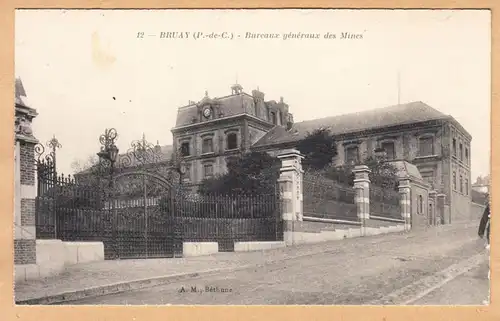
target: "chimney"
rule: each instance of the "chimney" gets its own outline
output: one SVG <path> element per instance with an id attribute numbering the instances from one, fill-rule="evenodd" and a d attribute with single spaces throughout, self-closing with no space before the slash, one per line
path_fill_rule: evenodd
<path id="1" fill-rule="evenodd" d="M 160 153 L 161 151 L 161 146 L 159 145 L 159 141 L 157 141 L 157 143 L 154 148 L 154 150 L 156 153 Z"/>
<path id="2" fill-rule="evenodd" d="M 286 129 L 288 131 L 290 131 L 293 127 L 294 122 L 293 121 L 293 115 L 291 114 L 287 114 Z"/>
<path id="3" fill-rule="evenodd" d="M 265 96 L 265 93 L 264 93 L 257 89 L 258 90 L 252 90 L 252 96 L 255 98 L 253 99 L 258 99 L 263 101 Z"/>

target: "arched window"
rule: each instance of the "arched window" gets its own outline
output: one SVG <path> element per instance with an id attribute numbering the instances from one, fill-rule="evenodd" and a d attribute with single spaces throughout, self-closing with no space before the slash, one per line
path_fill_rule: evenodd
<path id="1" fill-rule="evenodd" d="M 229 150 L 237 149 L 238 147 L 238 141 L 237 134 L 235 133 L 229 133 L 226 138 L 226 149 Z"/>
<path id="2" fill-rule="evenodd" d="M 423 214 L 423 197 L 424 196 L 420 195 L 418 197 L 418 212 L 419 214 Z"/>

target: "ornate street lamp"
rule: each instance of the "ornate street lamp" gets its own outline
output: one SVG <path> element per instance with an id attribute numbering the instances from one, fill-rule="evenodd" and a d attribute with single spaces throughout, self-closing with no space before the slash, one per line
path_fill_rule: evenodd
<path id="1" fill-rule="evenodd" d="M 116 140 L 118 136 L 117 131 L 113 128 L 109 129 L 105 129 L 105 133 L 100 136 L 99 140 L 102 146 L 101 147 L 100 152 L 96 153 L 100 160 L 105 160 L 109 161 L 110 165 L 110 180 L 109 185 L 112 186 L 112 181 L 114 169 L 114 165 L 117 159 L 118 154 L 119 150 L 115 144 L 115 140 Z"/>

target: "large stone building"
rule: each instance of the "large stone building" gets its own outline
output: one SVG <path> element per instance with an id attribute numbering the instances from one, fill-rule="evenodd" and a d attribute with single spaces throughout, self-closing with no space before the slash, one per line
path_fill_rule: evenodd
<path id="1" fill-rule="evenodd" d="M 207 93 L 199 103 L 191 102 L 186 106 L 178 108 L 176 127 L 172 129 L 174 150 L 178 150 L 186 163 L 186 173 L 184 177 L 185 183 L 196 185 L 204 179 L 226 172 L 226 164 L 229 159 L 249 151 L 254 144 L 276 126 L 283 127 L 293 122 L 288 106 L 281 98 L 279 102 L 264 100 L 264 94 L 258 90 L 253 90 L 251 95 L 245 93 L 240 85 L 232 85 L 232 95 L 216 98 L 210 98 Z"/>
<path id="2" fill-rule="evenodd" d="M 378 149 L 384 149 L 390 160 L 405 160 L 416 165 L 422 176 L 426 180 L 438 191 L 446 194 L 446 202 L 449 206 L 449 213 L 455 213 L 459 217 L 467 214 L 462 211 L 468 211 L 471 198 L 470 194 L 471 184 L 470 168 L 471 152 L 471 136 L 452 116 L 444 114 L 422 102 L 414 102 L 360 112 L 294 123 L 288 106 L 281 97 L 279 102 L 265 100 L 264 93 L 258 90 L 253 90 L 251 95 L 244 92 L 240 85 L 233 85 L 231 95 L 218 98 L 210 98 L 207 93 L 199 103 L 192 102 L 178 109 L 176 125 L 172 130 L 174 150 L 180 150 L 187 165 L 184 181 L 194 187 L 204 179 L 227 171 L 226 164 L 229 159 L 251 150 L 268 152 L 272 154 L 284 148 L 292 148 L 309 133 L 318 128 L 328 128 L 336 136 L 338 155 L 333 161 L 338 165 L 355 162 L 371 155 Z M 451 215 L 447 215 L 445 224 L 454 219 Z"/>

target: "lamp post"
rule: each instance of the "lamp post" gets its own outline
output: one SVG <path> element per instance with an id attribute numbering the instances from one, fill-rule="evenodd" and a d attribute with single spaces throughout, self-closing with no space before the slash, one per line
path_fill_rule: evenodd
<path id="1" fill-rule="evenodd" d="M 117 131 L 113 128 L 109 129 L 105 129 L 105 133 L 100 136 L 99 140 L 102 146 L 100 150 L 97 155 L 100 161 L 103 160 L 108 161 L 110 166 L 109 169 L 109 173 L 110 179 L 109 184 L 110 188 L 113 184 L 114 166 L 118 156 L 119 150 L 115 144 L 115 140 L 118 138 Z"/>
<path id="2" fill-rule="evenodd" d="M 109 162 L 109 192 L 111 192 L 113 185 L 113 178 L 115 166 L 119 150 L 115 144 L 115 140 L 118 138 L 117 131 L 113 128 L 109 129 L 105 129 L 105 132 L 99 138 L 101 146 L 100 151 L 96 154 L 99 158 L 99 164 L 102 166 L 103 161 Z M 112 237 L 114 241 L 113 247 L 115 247 L 115 256 L 118 257 L 119 249 L 116 243 L 116 233 L 117 217 L 113 207 L 113 200 L 108 197 L 109 203 L 109 209 L 113 215 L 112 232 Z M 106 193 L 105 192 L 103 196 L 106 197 Z M 105 209 L 107 205 L 104 203 Z"/>

